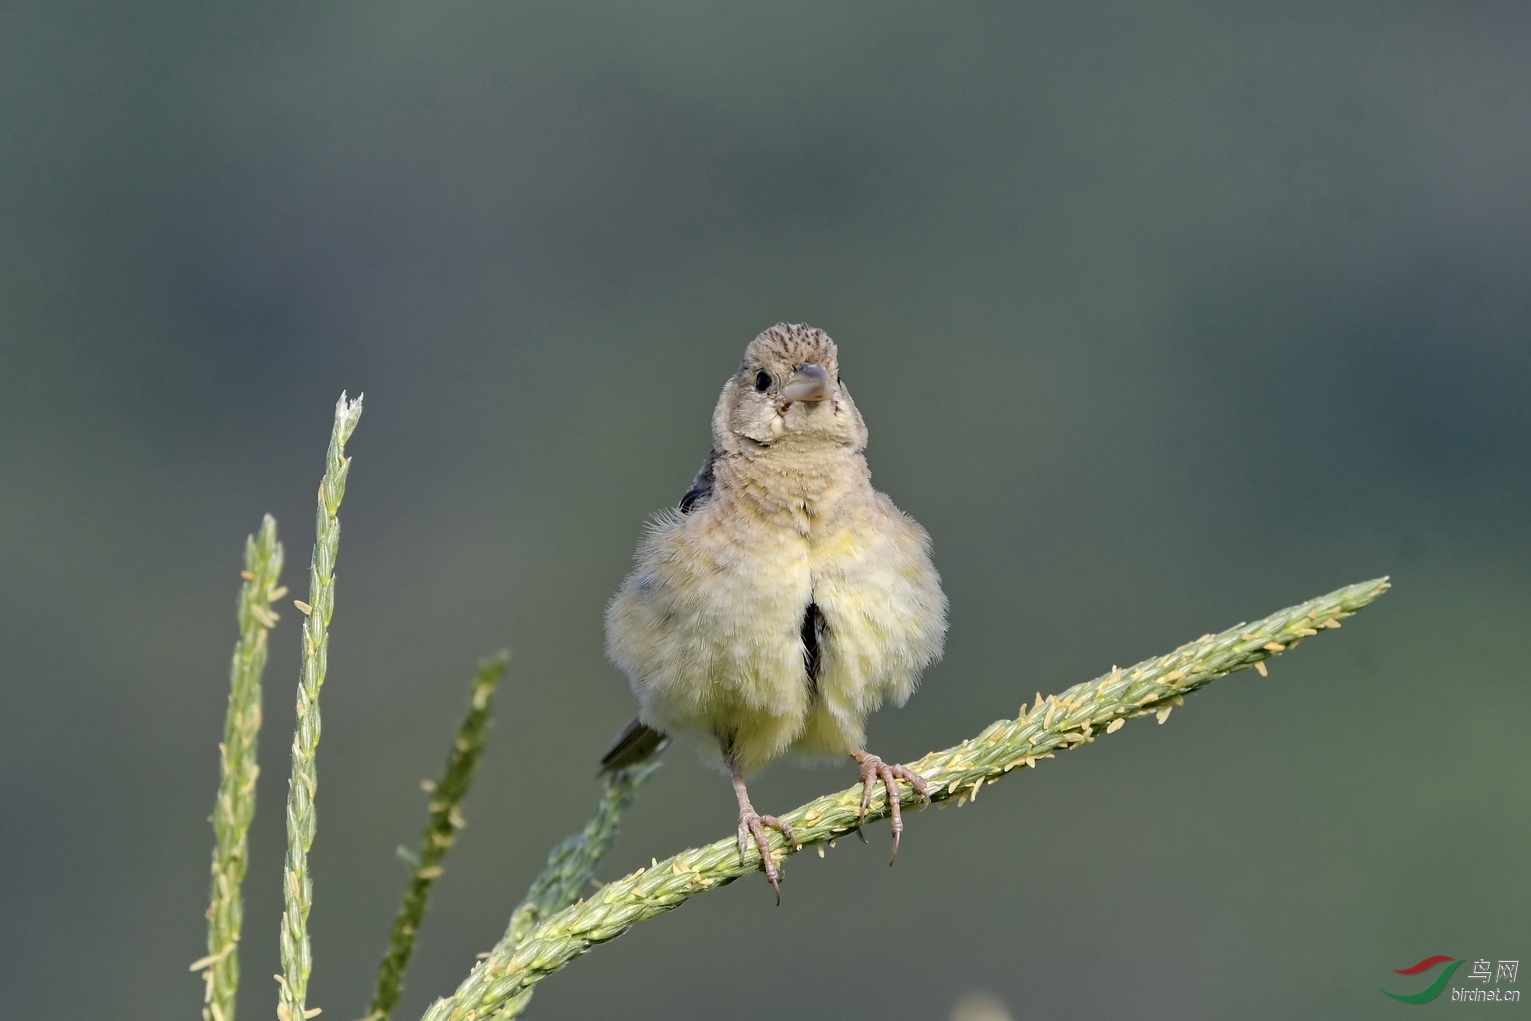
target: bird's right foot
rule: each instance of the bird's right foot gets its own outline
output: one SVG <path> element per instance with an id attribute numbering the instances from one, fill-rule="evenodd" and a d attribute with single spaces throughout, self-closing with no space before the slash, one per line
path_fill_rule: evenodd
<path id="1" fill-rule="evenodd" d="M 775 816 L 758 814 L 751 809 L 741 809 L 738 830 L 738 843 L 741 861 L 747 856 L 751 837 L 761 857 L 762 868 L 775 893 L 777 904 L 780 905 L 780 872 L 772 857 L 766 832 L 767 827 L 778 830 L 791 846 L 796 844 L 795 835 L 790 825 Z"/>

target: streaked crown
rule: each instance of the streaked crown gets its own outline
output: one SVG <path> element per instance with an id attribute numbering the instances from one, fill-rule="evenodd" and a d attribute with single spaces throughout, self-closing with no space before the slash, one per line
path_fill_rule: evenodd
<path id="1" fill-rule="evenodd" d="M 832 381 L 838 374 L 838 359 L 836 345 L 823 330 L 801 323 L 782 323 L 773 326 L 760 333 L 748 346 L 740 367 L 741 372 L 752 372 L 761 368 L 790 372 L 803 363 L 815 363 L 823 368 Z"/>

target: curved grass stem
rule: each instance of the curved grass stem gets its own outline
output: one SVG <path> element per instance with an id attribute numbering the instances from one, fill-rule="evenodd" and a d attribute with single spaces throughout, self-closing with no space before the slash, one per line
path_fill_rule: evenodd
<path id="1" fill-rule="evenodd" d="M 1349 586 L 1272 614 L 1264 619 L 1192 641 L 1165 655 L 1113 671 L 1022 708 L 1018 718 L 996 721 L 976 736 L 908 765 L 928 780 L 933 800 L 973 801 L 981 787 L 1011 772 L 1118 730 L 1129 719 L 1154 713 L 1161 723 L 1186 694 L 1234 671 L 1263 665 L 1265 660 L 1331 627 L 1377 598 L 1389 586 L 1385 578 Z M 617 937 L 641 921 L 676 908 L 692 897 L 760 869 L 760 858 L 753 848 L 742 859 L 734 835 L 712 844 L 688 850 L 601 887 L 588 898 L 542 918 L 528 933 L 515 925 L 450 997 L 437 1001 L 425 1015 L 425 1021 L 477 1021 L 515 1017 L 525 1007 L 534 985 L 597 945 Z M 781 859 L 808 845 L 823 843 L 856 831 L 860 824 L 860 785 L 810 802 L 783 816 L 800 842 L 791 848 L 779 834 L 771 834 L 771 850 Z M 870 822 L 889 813 L 885 792 L 878 790 L 865 817 Z M 912 804 L 912 791 L 903 795 Z"/>

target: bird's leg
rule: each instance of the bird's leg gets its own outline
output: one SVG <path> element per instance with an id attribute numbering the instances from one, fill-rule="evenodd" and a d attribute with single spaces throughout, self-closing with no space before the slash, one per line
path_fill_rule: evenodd
<path id="1" fill-rule="evenodd" d="M 790 825 L 771 815 L 760 815 L 753 808 L 746 791 L 744 779 L 733 757 L 729 755 L 726 759 L 739 807 L 738 842 L 741 860 L 747 855 L 748 841 L 752 837 L 761 857 L 763 870 L 776 895 L 776 902 L 780 905 L 780 873 L 772 858 L 765 827 L 771 827 L 782 833 L 790 845 L 796 845 L 795 835 Z"/>
<path id="2" fill-rule="evenodd" d="M 908 782 L 916 793 L 921 796 L 926 804 L 931 803 L 927 784 L 924 778 L 900 764 L 888 765 L 881 758 L 860 748 L 850 753 L 859 767 L 863 791 L 860 807 L 861 819 L 865 818 L 875 785 L 880 779 L 887 792 L 893 841 L 891 864 L 896 858 L 903 827 L 900 798 L 894 780 L 902 779 Z"/>

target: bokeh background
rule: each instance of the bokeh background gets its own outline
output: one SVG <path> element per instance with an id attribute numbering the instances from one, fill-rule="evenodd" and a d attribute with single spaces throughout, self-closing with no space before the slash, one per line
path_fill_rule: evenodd
<path id="1" fill-rule="evenodd" d="M 706 450 L 710 406 L 749 338 L 779 319 L 826 327 L 871 429 L 875 481 L 930 529 L 953 609 L 948 654 L 907 709 L 874 718 L 873 748 L 902 759 L 951 743 L 1044 693 L 1349 582 L 1391 573 L 1394 591 L 1342 630 L 1194 696 L 1162 728 L 1145 721 L 988 790 L 976 806 L 914 816 L 896 869 L 886 867 L 887 830 L 791 861 L 780 910 L 763 880 L 734 883 L 601 948 L 540 987 L 533 1016 L 945 1018 L 963 996 L 997 997 L 1015 1017 L 1392 1017 L 1407 1009 L 1375 991 L 1421 956 L 1526 959 L 1531 810 L 1527 666 L 1531 396 L 1531 9 L 1520 3 L 807 4 L 20 3 L 0 8 L 0 805 L 0 984 L 9 1017 L 196 1017 L 215 771 L 242 541 L 268 510 L 280 518 L 295 594 L 301 594 L 330 411 L 342 388 L 367 393 L 346 504 L 322 746 L 311 1003 L 337 1018 L 360 1016 L 404 874 L 393 849 L 414 841 L 476 657 L 506 644 L 515 656 L 461 841 L 428 919 L 399 1018 L 451 989 L 494 938 L 549 846 L 581 824 L 594 798 L 593 764 L 633 705 L 601 648 L 601 616 L 648 514 L 677 500 Z M 273 1010 L 282 813 L 298 646 L 291 606 L 274 637 L 247 910 L 242 1017 Z M 608 877 L 732 829 L 729 787 L 679 750 L 630 813 Z M 851 770 L 780 765 L 751 787 L 767 810 L 848 785 Z"/>

